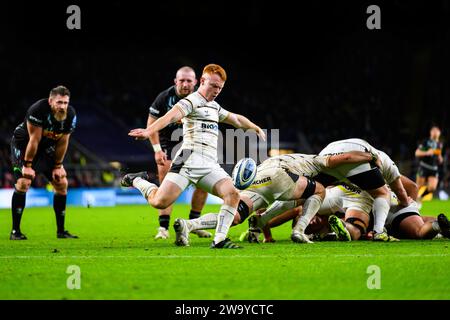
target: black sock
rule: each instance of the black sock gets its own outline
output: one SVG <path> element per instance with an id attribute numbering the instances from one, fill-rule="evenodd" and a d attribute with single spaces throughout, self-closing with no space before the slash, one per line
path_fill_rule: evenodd
<path id="1" fill-rule="evenodd" d="M 166 229 L 167 230 L 169 229 L 170 217 L 169 215 L 163 215 L 159 216 L 159 221 L 160 227 L 162 227 Z"/>
<path id="2" fill-rule="evenodd" d="M 431 193 L 434 193 L 432 192 L 427 188 L 423 194 L 422 194 L 421 198 L 422 198 Z"/>
<path id="3" fill-rule="evenodd" d="M 57 228 L 57 232 L 59 233 L 63 233 L 64 231 L 65 218 L 66 202 L 67 197 L 66 195 L 54 194 L 54 199 L 53 206 L 55 213 Z"/>
<path id="4" fill-rule="evenodd" d="M 12 206 L 12 229 L 19 233 L 21 232 L 20 229 L 20 225 L 22 216 L 26 201 L 26 193 L 18 192 L 20 191 L 15 190 L 13 194 L 11 208 Z"/>
<path id="5" fill-rule="evenodd" d="M 200 217 L 201 214 L 202 213 L 197 211 L 191 210 L 189 215 L 189 219 L 195 219 Z"/>

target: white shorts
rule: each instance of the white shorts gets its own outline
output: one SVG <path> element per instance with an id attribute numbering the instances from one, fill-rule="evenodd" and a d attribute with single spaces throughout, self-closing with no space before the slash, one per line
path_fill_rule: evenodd
<path id="1" fill-rule="evenodd" d="M 176 184 L 183 190 L 187 188 L 191 184 L 193 184 L 197 187 L 209 193 L 212 193 L 214 185 L 221 180 L 227 178 L 231 180 L 231 178 L 228 174 L 217 162 L 212 159 L 208 159 L 196 153 L 191 153 L 184 159 L 180 159 L 183 155 L 180 149 L 172 163 L 170 169 L 165 178 L 166 179 Z"/>
<path id="2" fill-rule="evenodd" d="M 373 198 L 367 193 L 363 191 L 359 190 L 353 190 L 348 186 L 339 185 L 334 187 L 326 189 L 326 195 L 323 203 L 318 213 L 321 215 L 330 215 L 339 212 L 344 212 L 344 213 L 348 210 L 356 210 L 364 213 L 369 216 L 371 211 L 373 202 Z"/>
<path id="3" fill-rule="evenodd" d="M 251 186 L 241 193 L 245 194 L 246 191 L 260 195 L 266 203 L 270 204 L 277 200 L 284 201 L 293 200 L 292 197 L 296 187 L 296 183 L 282 167 L 272 165 L 270 162 L 266 163 L 264 162 L 258 166 L 256 176 Z"/>
<path id="4" fill-rule="evenodd" d="M 414 200 L 410 205 L 406 207 L 398 206 L 391 206 L 390 210 L 387 217 L 385 224 L 385 227 L 389 230 L 387 231 L 391 230 L 394 221 L 400 219 L 399 221 L 403 220 L 405 216 L 406 217 L 412 215 L 410 214 L 419 215 L 420 217 L 420 213 L 418 205 Z"/>

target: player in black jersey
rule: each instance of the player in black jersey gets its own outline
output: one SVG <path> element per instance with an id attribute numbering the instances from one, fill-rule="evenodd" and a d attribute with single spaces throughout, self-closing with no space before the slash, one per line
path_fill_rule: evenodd
<path id="1" fill-rule="evenodd" d="M 194 92 L 197 81 L 195 71 L 191 68 L 186 66 L 179 69 L 174 80 L 174 85 L 159 94 L 149 109 L 149 115 L 147 123 L 147 127 L 149 126 L 159 118 L 165 115 L 179 100 Z M 181 122 L 170 124 L 165 128 L 150 137 L 150 141 L 153 147 L 155 154 L 155 160 L 157 164 L 158 174 L 161 183 L 170 168 L 172 161 L 172 157 L 177 152 L 173 149 L 177 144 L 181 145 L 179 140 L 182 136 L 182 127 Z M 192 197 L 191 206 L 191 210 L 189 216 L 191 220 L 199 217 L 206 201 L 208 193 L 203 190 L 196 188 Z M 170 216 L 172 209 L 172 205 L 166 209 L 159 210 L 159 222 L 160 226 L 154 239 L 167 239 L 169 236 L 169 230 Z M 203 230 L 198 230 L 194 232 L 200 237 L 211 237 L 210 233 Z"/>
<path id="2" fill-rule="evenodd" d="M 434 191 L 437 190 L 439 173 L 439 165 L 443 163 L 443 155 L 442 157 L 443 144 L 439 141 L 441 133 L 439 126 L 432 126 L 430 130 L 430 137 L 419 145 L 414 155 L 419 159 L 419 165 L 416 180 L 416 182 L 419 188 L 419 195 L 418 200 L 419 202 L 427 196 L 431 199 Z"/>
<path id="3" fill-rule="evenodd" d="M 74 130 L 76 125 L 76 116 L 74 108 L 69 105 L 70 93 L 65 86 L 59 86 L 52 89 L 48 99 L 42 99 L 36 102 L 28 109 L 24 122 L 16 127 L 11 142 L 11 157 L 16 184 L 12 199 L 12 231 L 10 235 L 10 240 L 23 240 L 27 239 L 25 235 L 21 233 L 20 224 L 26 200 L 26 194 L 36 174 L 42 172 L 51 183 L 55 191 L 53 205 L 56 217 L 57 229 L 57 238 L 78 238 L 64 229 L 66 202 L 68 183 L 65 170 L 62 163 L 68 146 L 70 135 Z"/>

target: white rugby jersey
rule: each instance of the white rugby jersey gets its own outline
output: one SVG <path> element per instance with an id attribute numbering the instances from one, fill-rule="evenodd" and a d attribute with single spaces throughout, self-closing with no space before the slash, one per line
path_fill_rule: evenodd
<path id="1" fill-rule="evenodd" d="M 197 91 L 180 100 L 174 107 L 178 107 L 184 115 L 182 120 L 183 126 L 183 142 L 180 150 L 185 149 L 189 149 L 196 153 L 216 162 L 218 161 L 217 154 L 218 135 L 219 135 L 218 123 L 227 118 L 229 112 L 223 108 L 215 101 L 208 101 Z"/>
<path id="2" fill-rule="evenodd" d="M 379 156 L 381 162 L 381 166 L 380 170 L 387 184 L 391 184 L 394 180 L 401 176 L 398 168 L 392 159 L 385 153 L 377 149 L 372 146 L 365 140 L 356 138 L 334 141 L 327 146 L 318 154 L 323 155 L 337 154 L 352 151 L 366 151 L 371 152 Z"/>
<path id="3" fill-rule="evenodd" d="M 319 174 L 323 169 L 327 167 L 328 163 L 329 156 L 310 155 L 304 154 L 294 153 L 296 154 L 286 154 L 272 157 L 266 160 L 267 164 L 276 165 L 288 170 L 293 173 L 300 176 L 310 177 L 311 178 Z"/>

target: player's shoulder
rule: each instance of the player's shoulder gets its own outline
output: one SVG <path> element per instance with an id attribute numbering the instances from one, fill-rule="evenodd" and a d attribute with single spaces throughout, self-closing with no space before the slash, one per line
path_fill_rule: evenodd
<path id="1" fill-rule="evenodd" d="M 68 108 L 67 113 L 68 117 L 72 117 L 70 118 L 76 117 L 76 112 L 75 108 L 71 105 L 69 105 Z"/>
<path id="2" fill-rule="evenodd" d="M 207 102 L 207 100 L 197 91 L 195 91 L 184 98 L 180 100 L 190 103 L 194 108 L 202 106 L 206 104 Z"/>
<path id="3" fill-rule="evenodd" d="M 49 112 L 50 110 L 51 109 L 47 99 L 40 99 L 32 104 L 29 108 L 28 110 L 31 112 Z"/>

